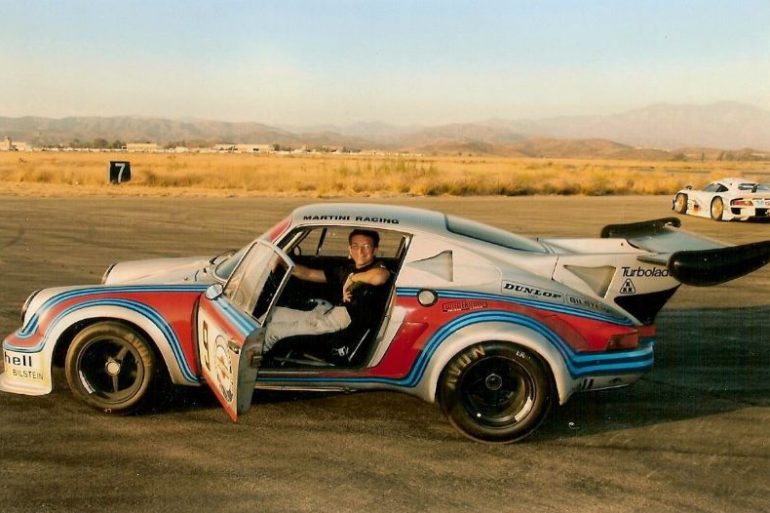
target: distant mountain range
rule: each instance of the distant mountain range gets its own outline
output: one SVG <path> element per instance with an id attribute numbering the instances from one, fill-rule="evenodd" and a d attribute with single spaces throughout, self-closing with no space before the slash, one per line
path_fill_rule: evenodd
<path id="1" fill-rule="evenodd" d="M 428 154 L 468 153 L 486 155 L 557 157 L 665 158 L 675 152 L 711 154 L 716 150 L 725 150 L 766 153 L 770 150 L 770 111 L 739 103 L 723 102 L 704 106 L 659 104 L 614 115 L 557 117 L 535 120 L 512 120 L 494 119 L 481 122 L 430 126 L 399 126 L 380 123 L 360 123 L 342 126 L 329 125 L 280 127 L 256 123 L 239 123 L 199 120 L 176 120 L 142 117 L 71 117 L 59 119 L 36 117 L 0 117 L 0 136 L 35 145 L 65 145 L 77 140 L 87 142 L 100 138 L 108 141 L 149 142 L 203 146 L 219 143 L 274 144 L 292 147 L 342 146 L 365 150 L 410 151 Z"/>

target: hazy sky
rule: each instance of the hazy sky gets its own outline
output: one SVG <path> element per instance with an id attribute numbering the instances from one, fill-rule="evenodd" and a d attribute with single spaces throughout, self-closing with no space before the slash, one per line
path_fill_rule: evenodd
<path id="1" fill-rule="evenodd" d="M 620 112 L 661 102 L 699 104 L 728 100 L 770 109 L 770 0 L 462 1 L 416 0 L 278 0 L 274 1 L 112 0 L 0 0 L 0 116 L 36 115 L 49 117 L 130 115 L 260 122 L 280 125 L 380 121 L 398 124 L 434 124 L 502 118 L 509 119 Z"/>

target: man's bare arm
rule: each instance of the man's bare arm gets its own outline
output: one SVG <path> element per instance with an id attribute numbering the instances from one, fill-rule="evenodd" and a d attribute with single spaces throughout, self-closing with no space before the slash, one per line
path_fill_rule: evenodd
<path id="1" fill-rule="evenodd" d="M 294 267 L 293 275 L 300 279 L 307 281 L 319 283 L 325 283 L 327 282 L 325 273 L 321 270 L 313 269 L 299 264 Z"/>

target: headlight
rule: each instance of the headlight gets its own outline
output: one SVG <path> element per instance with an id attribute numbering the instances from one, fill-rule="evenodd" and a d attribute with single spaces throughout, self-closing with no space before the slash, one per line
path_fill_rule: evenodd
<path id="1" fill-rule="evenodd" d="M 105 271 L 102 276 L 101 281 L 102 284 L 105 284 L 111 271 L 112 271 L 116 264 L 111 264 Z"/>
<path id="2" fill-rule="evenodd" d="M 30 294 L 27 298 L 22 306 L 21 311 L 21 319 L 22 327 L 24 324 L 25 316 L 31 302 L 35 296 L 39 293 L 41 289 L 38 289 Z"/>

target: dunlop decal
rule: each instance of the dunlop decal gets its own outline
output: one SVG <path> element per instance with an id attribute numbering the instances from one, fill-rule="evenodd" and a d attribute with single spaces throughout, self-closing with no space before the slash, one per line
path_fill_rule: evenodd
<path id="1" fill-rule="evenodd" d="M 502 285 L 503 292 L 509 293 L 513 293 L 535 297 L 550 299 L 560 299 L 564 296 L 560 293 L 527 285 L 512 282 L 504 281 Z"/>

